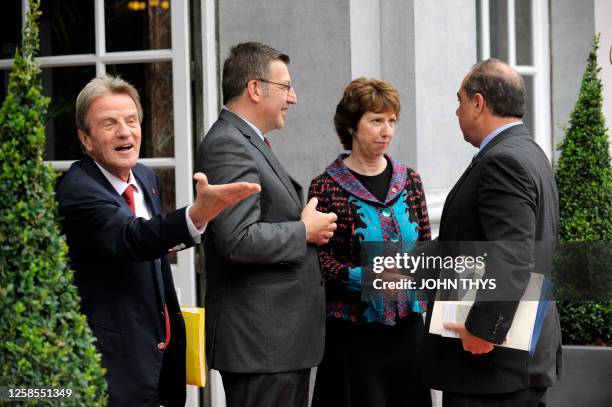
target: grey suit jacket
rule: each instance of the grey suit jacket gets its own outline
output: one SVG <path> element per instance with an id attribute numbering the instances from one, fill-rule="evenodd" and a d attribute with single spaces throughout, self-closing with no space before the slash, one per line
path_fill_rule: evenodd
<path id="1" fill-rule="evenodd" d="M 303 208 L 302 188 L 289 176 L 272 151 L 246 122 L 228 110 L 222 110 L 219 119 L 206 135 L 198 150 L 196 169 L 205 173 L 212 184 L 246 181 L 261 184 L 262 191 L 223 212 L 208 225 L 205 238 L 207 292 L 205 305 L 207 310 L 206 326 L 207 354 L 210 367 L 223 371 L 261 373 L 290 371 L 316 366 L 322 358 L 324 342 L 324 284 L 316 247 L 306 243 L 306 229 L 299 217 Z"/>
<path id="2" fill-rule="evenodd" d="M 461 241 L 516 242 L 525 243 L 528 247 L 513 259 L 518 265 L 505 275 L 498 274 L 506 286 L 514 287 L 522 293 L 527 285 L 530 271 L 543 273 L 549 276 L 558 232 L 558 194 L 552 170 L 544 153 L 531 138 L 526 127 L 520 124 L 501 132 L 480 152 L 448 195 L 443 210 L 438 241 L 443 242 Z M 486 355 L 473 355 L 464 351 L 460 340 L 427 334 L 423 346 L 424 375 L 426 381 L 432 388 L 467 394 L 480 394 L 513 392 L 532 387 L 545 387 L 553 384 L 561 367 L 561 341 L 559 321 L 555 304 L 550 303 L 534 356 L 530 356 L 527 352 L 497 347 Z M 465 322 L 470 332 L 493 343 L 502 343 L 513 319 L 517 304 L 513 301 L 501 302 L 477 301 Z M 428 312 L 427 327 L 431 316 Z"/>

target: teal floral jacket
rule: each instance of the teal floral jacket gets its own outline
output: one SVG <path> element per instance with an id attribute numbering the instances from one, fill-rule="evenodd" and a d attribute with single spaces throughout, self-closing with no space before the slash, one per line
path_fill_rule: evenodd
<path id="1" fill-rule="evenodd" d="M 309 198 L 318 197 L 318 210 L 325 212 L 334 212 L 338 217 L 336 230 L 333 238 L 325 245 L 319 247 L 319 253 L 326 282 L 326 305 L 328 318 L 343 319 L 357 323 L 378 322 L 388 325 L 395 325 L 396 321 L 407 316 L 412 312 L 423 312 L 424 304 L 406 292 L 395 301 L 382 300 L 382 297 L 368 299 L 363 297 L 361 288 L 363 271 L 361 263 L 361 249 L 364 242 L 401 242 L 404 248 L 409 248 L 417 241 L 431 240 L 430 226 L 425 197 L 420 177 L 416 171 L 387 157 L 392 166 L 392 176 L 385 201 L 381 202 L 368 191 L 343 163 L 346 154 L 341 154 L 323 173 L 312 180 L 309 190 Z"/>

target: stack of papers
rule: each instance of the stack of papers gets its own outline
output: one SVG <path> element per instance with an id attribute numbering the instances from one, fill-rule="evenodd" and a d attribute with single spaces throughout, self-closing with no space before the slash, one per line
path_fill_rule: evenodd
<path id="1" fill-rule="evenodd" d="M 527 351 L 532 355 L 535 350 L 545 317 L 552 288 L 552 284 L 541 274 L 531 273 L 529 284 L 518 306 L 510 329 L 507 334 L 505 343 L 497 346 Z M 433 309 L 429 332 L 446 337 L 459 338 L 458 334 L 443 327 L 444 322 L 464 323 L 474 302 L 472 299 L 467 301 L 435 301 Z M 526 298 L 540 298 L 540 300 L 523 300 Z"/>

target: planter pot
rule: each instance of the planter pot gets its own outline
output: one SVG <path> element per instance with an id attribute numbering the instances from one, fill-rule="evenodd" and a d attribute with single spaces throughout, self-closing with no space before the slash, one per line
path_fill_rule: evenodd
<path id="1" fill-rule="evenodd" d="M 564 373 L 560 381 L 547 392 L 547 406 L 556 407 L 572 407 L 577 406 L 600 407 L 612 407 L 612 347 L 582 346 L 563 346 L 563 357 Z"/>

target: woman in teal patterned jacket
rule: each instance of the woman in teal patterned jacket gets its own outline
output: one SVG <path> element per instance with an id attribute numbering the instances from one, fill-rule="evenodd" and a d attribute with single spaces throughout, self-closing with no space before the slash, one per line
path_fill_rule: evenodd
<path id="1" fill-rule="evenodd" d="M 385 152 L 393 138 L 400 111 L 399 94 L 387 81 L 359 78 L 348 85 L 337 107 L 334 122 L 339 139 L 349 154 L 342 154 L 310 183 L 309 196 L 318 198 L 318 211 L 337 213 L 337 229 L 329 243 L 318 248 L 326 282 L 327 328 L 325 354 L 318 369 L 312 406 L 394 406 L 427 406 L 431 404 L 430 394 L 421 381 L 416 362 L 423 330 L 423 303 L 405 289 L 385 293 L 362 289 L 362 281 L 369 281 L 361 264 L 361 250 L 364 242 L 393 242 L 408 250 L 418 241 L 430 240 L 430 227 L 423 187 L 418 173 L 388 156 Z M 382 273 L 386 279 L 400 279 L 393 269 Z"/>

